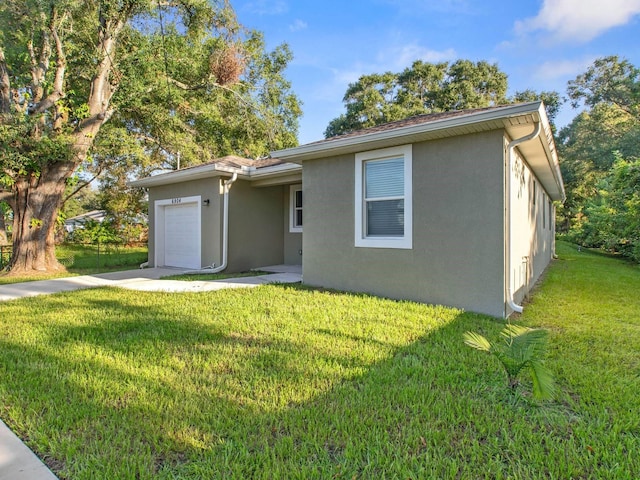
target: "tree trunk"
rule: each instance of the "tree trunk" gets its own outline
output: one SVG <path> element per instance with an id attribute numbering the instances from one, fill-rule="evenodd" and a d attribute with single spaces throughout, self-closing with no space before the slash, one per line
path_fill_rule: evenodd
<path id="1" fill-rule="evenodd" d="M 17 275 L 49 271 L 64 271 L 65 267 L 58 262 L 55 255 L 55 230 L 58 213 L 64 193 L 65 181 L 72 173 L 75 166 L 69 162 L 59 162 L 45 166 L 39 176 L 20 177 L 13 187 L 13 251 L 10 266 L 10 274 Z"/>

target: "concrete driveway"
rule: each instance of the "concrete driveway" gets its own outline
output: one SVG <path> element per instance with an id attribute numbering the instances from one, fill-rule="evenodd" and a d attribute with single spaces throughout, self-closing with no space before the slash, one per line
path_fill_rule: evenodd
<path id="1" fill-rule="evenodd" d="M 162 280 L 163 277 L 185 273 L 186 270 L 173 268 L 155 268 L 132 270 L 54 279 L 19 283 L 0 286 L 0 301 L 4 301 L 33 296 L 91 288 L 109 286 L 144 291 L 185 292 L 195 292 L 221 290 L 227 288 L 248 288 L 270 283 L 297 283 L 302 279 L 300 266 L 283 265 L 279 266 L 264 267 L 265 271 L 273 272 L 266 275 L 248 277 L 230 278 L 222 280 L 188 281 L 172 280 Z"/>

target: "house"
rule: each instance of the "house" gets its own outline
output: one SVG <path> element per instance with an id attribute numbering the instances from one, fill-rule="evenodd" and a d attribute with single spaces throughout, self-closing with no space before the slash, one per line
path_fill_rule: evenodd
<path id="1" fill-rule="evenodd" d="M 207 163 L 133 181 L 131 185 L 148 189 L 149 205 L 149 266 L 171 266 L 197 270 L 203 268 L 239 272 L 262 266 L 283 264 L 298 265 L 302 264 L 302 222 L 301 195 L 302 169 L 300 165 L 273 159 L 252 160 L 234 156 L 227 156 Z"/>
<path id="2" fill-rule="evenodd" d="M 106 212 L 103 210 L 94 210 L 66 219 L 64 223 L 65 225 L 65 230 L 69 233 L 73 232 L 77 228 L 84 228 L 87 222 L 96 222 L 101 223 L 105 220 L 106 216 Z"/>
<path id="3" fill-rule="evenodd" d="M 279 263 L 301 263 L 305 284 L 423 302 L 449 305 L 502 318 L 522 309 L 519 304 L 554 256 L 555 213 L 553 201 L 564 201 L 564 189 L 551 129 L 541 101 L 513 105 L 422 115 L 272 153 L 272 159 L 256 161 L 228 157 L 209 164 L 140 180 L 132 184 L 150 188 L 150 265 L 176 265 L 197 268 L 220 261 L 220 252 L 228 250 L 230 271 Z M 225 247 L 223 235 L 225 217 L 228 222 L 228 242 Z"/>

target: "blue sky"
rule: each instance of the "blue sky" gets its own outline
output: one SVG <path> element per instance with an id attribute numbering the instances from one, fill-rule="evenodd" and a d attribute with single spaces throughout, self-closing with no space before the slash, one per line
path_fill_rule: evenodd
<path id="1" fill-rule="evenodd" d="M 521 0 L 509 2 L 492 0 L 325 0 L 321 1 L 265 0 L 236 0 L 231 2 L 244 27 L 264 32 L 269 50 L 286 41 L 295 56 L 286 73 L 294 91 L 302 99 L 304 115 L 300 121 L 299 140 L 301 144 L 321 139 L 328 122 L 344 111 L 342 98 L 349 84 L 363 74 L 400 71 L 418 59 L 429 62 L 452 61 L 460 58 L 495 62 L 509 76 L 509 94 L 529 88 L 536 90 L 555 90 L 566 95 L 566 82 L 582 72 L 598 57 L 616 54 L 640 67 L 640 0 Z M 578 112 L 566 104 L 556 122 L 561 126 L 567 124 Z"/>

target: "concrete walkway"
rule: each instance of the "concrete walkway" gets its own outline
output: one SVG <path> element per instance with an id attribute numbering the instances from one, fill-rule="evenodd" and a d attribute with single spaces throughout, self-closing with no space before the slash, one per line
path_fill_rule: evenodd
<path id="1" fill-rule="evenodd" d="M 169 268 L 153 268 L 141 270 L 134 270 L 20 283 L 0 286 L 0 301 L 5 301 L 47 294 L 99 287 L 110 286 L 142 291 L 185 292 L 194 292 L 213 291 L 228 288 L 249 288 L 270 283 L 296 283 L 302 280 L 301 266 L 277 265 L 258 269 L 262 271 L 273 272 L 269 274 L 249 277 L 230 278 L 222 280 L 198 281 L 162 280 L 163 277 L 184 273 L 186 270 Z M 57 478 L 27 446 L 0 420 L 0 480 L 56 480 Z"/>
<path id="2" fill-rule="evenodd" d="M 229 288 L 248 288 L 270 283 L 295 283 L 301 281 L 301 266 L 277 265 L 258 269 L 262 271 L 274 272 L 270 274 L 250 277 L 230 278 L 222 280 L 198 281 L 162 280 L 162 277 L 181 274 L 187 270 L 172 268 L 156 268 L 132 270 L 54 279 L 19 283 L 0 286 L 0 301 L 4 301 L 33 296 L 91 288 L 109 286 L 144 291 L 185 292 L 211 291 Z"/>
<path id="3" fill-rule="evenodd" d="M 25 444 L 0 420 L 0 480 L 57 480 L 57 478 Z"/>

